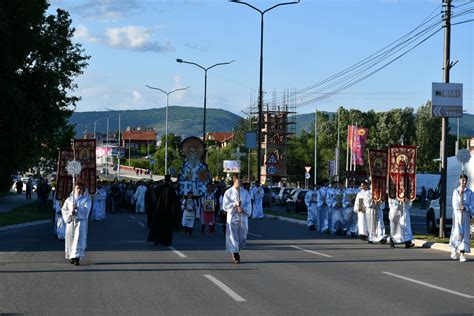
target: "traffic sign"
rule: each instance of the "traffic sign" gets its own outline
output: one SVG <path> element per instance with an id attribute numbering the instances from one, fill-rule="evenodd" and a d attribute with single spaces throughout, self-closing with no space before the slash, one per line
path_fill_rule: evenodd
<path id="1" fill-rule="evenodd" d="M 305 175 L 305 179 L 310 179 L 310 173 L 306 172 Z"/>
<path id="2" fill-rule="evenodd" d="M 277 169 L 276 166 L 268 166 L 267 169 L 267 173 L 271 175 L 275 175 L 277 173 Z"/>
<path id="3" fill-rule="evenodd" d="M 264 164 L 277 164 L 279 163 L 275 153 L 273 151 L 268 157 L 266 163 Z"/>
<path id="4" fill-rule="evenodd" d="M 432 117 L 463 117 L 463 85 L 459 83 L 440 83 L 432 82 Z"/>
<path id="5" fill-rule="evenodd" d="M 305 166 L 305 169 L 306 173 L 309 173 L 311 169 L 311 166 Z"/>

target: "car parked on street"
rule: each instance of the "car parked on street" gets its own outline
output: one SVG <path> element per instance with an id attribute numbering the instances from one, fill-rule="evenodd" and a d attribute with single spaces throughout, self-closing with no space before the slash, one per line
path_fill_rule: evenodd
<path id="1" fill-rule="evenodd" d="M 307 213 L 307 207 L 304 200 L 305 196 L 308 191 L 309 190 L 303 189 L 295 189 L 297 190 L 293 192 L 293 195 L 288 198 L 286 204 L 286 212 L 303 213 Z"/>
<path id="2" fill-rule="evenodd" d="M 286 201 L 293 188 L 285 187 L 278 187 L 279 191 L 276 195 L 275 198 L 275 203 L 279 205 L 285 206 L 286 205 Z"/>

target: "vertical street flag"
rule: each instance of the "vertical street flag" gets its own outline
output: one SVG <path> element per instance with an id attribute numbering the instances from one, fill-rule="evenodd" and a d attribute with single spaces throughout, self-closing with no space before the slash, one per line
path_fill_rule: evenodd
<path id="1" fill-rule="evenodd" d="M 353 164 L 360 165 L 364 166 L 364 159 L 363 155 L 365 150 L 366 143 L 368 136 L 368 128 L 360 128 L 356 126 L 351 125 L 349 129 L 348 142 L 352 153 L 352 157 L 351 159 Z"/>

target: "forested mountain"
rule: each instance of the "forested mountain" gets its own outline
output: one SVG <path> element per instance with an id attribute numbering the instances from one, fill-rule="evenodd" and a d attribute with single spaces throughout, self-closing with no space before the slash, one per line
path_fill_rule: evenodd
<path id="1" fill-rule="evenodd" d="M 189 107 L 169 106 L 168 123 L 169 133 L 174 133 L 183 137 L 192 136 L 201 136 L 203 125 L 203 108 Z M 102 111 L 98 112 L 74 112 L 70 118 L 69 122 L 76 125 L 76 136 L 80 136 L 86 129 L 87 124 L 87 132 L 93 132 L 94 126 L 94 121 L 96 121 L 96 132 L 106 132 L 107 128 L 107 119 L 109 116 L 109 130 L 114 131 L 118 129 L 118 112 L 108 111 Z M 129 126 L 134 127 L 156 127 L 160 135 L 164 133 L 165 125 L 165 108 L 157 108 L 155 109 L 121 111 L 121 124 L 122 130 Z M 221 131 L 230 131 L 238 125 L 239 121 L 242 117 L 225 110 L 209 108 L 207 111 L 206 121 L 206 132 Z M 296 116 L 296 134 L 301 134 L 302 130 L 310 131 L 314 126 L 314 113 L 300 114 Z M 464 113 L 464 117 L 460 121 L 460 136 L 474 136 L 474 115 Z M 456 135 L 457 130 L 457 119 L 450 119 L 450 134 Z M 335 113 L 326 112 L 331 118 Z"/>

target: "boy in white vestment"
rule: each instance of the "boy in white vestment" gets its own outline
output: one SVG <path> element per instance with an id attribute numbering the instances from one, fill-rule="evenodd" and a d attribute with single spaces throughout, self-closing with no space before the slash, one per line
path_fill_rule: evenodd
<path id="1" fill-rule="evenodd" d="M 464 253 L 470 253 L 470 215 L 474 216 L 472 191 L 467 186 L 468 176 L 462 173 L 459 180 L 460 186 L 454 190 L 452 197 L 453 216 L 453 220 L 449 244 L 451 251 L 451 259 L 457 260 L 457 251 L 461 252 L 460 253 L 459 261 L 463 262 L 467 261 Z"/>
<path id="2" fill-rule="evenodd" d="M 193 199 L 193 194 L 190 190 L 187 194 L 186 198 L 183 199 L 181 203 L 181 208 L 183 212 L 182 221 L 182 225 L 184 228 L 184 233 L 187 234 L 192 235 L 194 224 L 198 210 L 199 206 L 197 202 Z"/>

